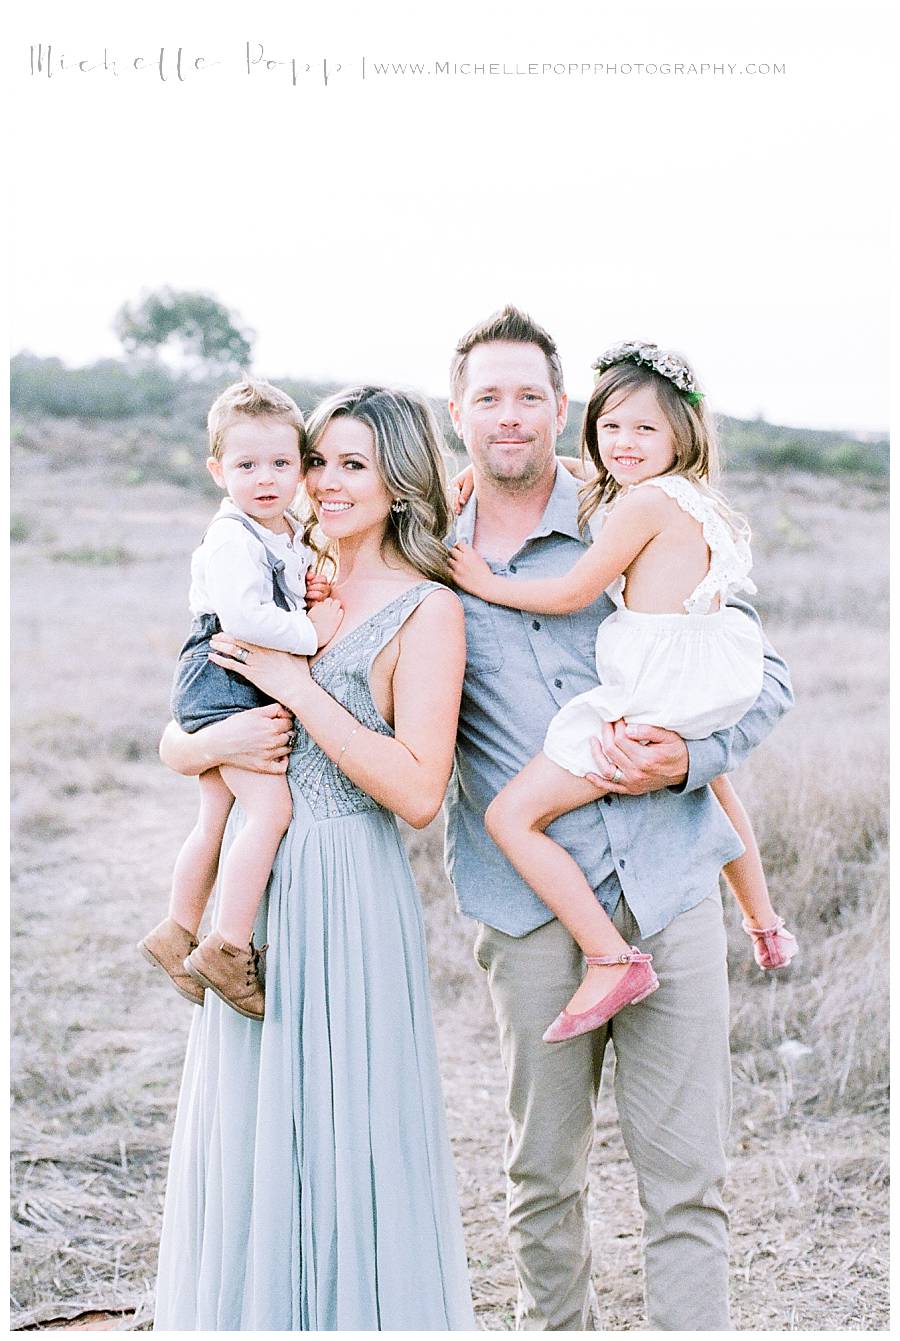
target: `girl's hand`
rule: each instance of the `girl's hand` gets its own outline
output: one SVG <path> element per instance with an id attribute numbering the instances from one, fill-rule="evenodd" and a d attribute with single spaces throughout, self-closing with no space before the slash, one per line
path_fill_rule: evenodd
<path id="1" fill-rule="evenodd" d="M 209 658 L 216 664 L 239 674 L 269 696 L 293 708 L 311 679 L 307 658 L 241 641 L 223 631 L 212 638 Z"/>
<path id="2" fill-rule="evenodd" d="M 467 542 L 457 542 L 449 552 L 449 565 L 454 582 L 462 590 L 486 600 L 490 599 L 490 588 L 495 576 L 484 559 Z"/>
<path id="3" fill-rule="evenodd" d="M 455 513 L 459 515 L 474 491 L 474 476 L 471 464 L 467 466 L 451 481 L 451 503 Z"/>
<path id="4" fill-rule="evenodd" d="M 318 649 L 320 650 L 329 643 L 336 633 L 344 616 L 344 610 L 339 600 L 331 597 L 326 597 L 317 602 L 308 612 L 308 617 L 315 628 L 318 636 Z"/>
<path id="5" fill-rule="evenodd" d="M 306 574 L 306 598 L 308 606 L 322 601 L 331 596 L 331 583 L 323 574 L 317 573 L 309 569 Z"/>
<path id="6" fill-rule="evenodd" d="M 581 459 L 572 457 L 559 456 L 558 459 L 561 465 L 574 477 L 582 481 L 586 480 L 587 474 L 584 464 Z"/>

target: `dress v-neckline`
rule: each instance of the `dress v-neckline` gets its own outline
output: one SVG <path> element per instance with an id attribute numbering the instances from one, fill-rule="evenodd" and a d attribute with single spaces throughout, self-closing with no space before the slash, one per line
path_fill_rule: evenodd
<path id="1" fill-rule="evenodd" d="M 336 641 L 331 643 L 320 655 L 310 659 L 309 663 L 311 672 L 324 661 L 351 639 L 368 624 L 421 586 L 429 584 L 430 579 L 423 579 L 409 587 L 373 612 L 358 624 Z"/>

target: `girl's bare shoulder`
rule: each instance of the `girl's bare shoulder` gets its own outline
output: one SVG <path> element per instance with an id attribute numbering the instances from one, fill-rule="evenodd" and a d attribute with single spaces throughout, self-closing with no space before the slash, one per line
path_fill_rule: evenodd
<path id="1" fill-rule="evenodd" d="M 655 524 L 660 527 L 669 525 L 679 517 L 686 515 L 674 500 L 660 488 L 633 486 L 619 494 L 610 508 L 608 516 L 633 523 Z"/>

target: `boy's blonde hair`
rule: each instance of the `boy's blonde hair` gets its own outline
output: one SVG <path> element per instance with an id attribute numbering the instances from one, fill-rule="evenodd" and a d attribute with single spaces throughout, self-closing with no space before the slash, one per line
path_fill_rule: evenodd
<path id="1" fill-rule="evenodd" d="M 293 399 L 284 392 L 263 379 L 245 378 L 228 386 L 213 403 L 207 417 L 210 456 L 218 460 L 222 455 L 225 431 L 242 417 L 270 417 L 282 419 L 297 429 L 299 451 L 303 452 L 305 445 L 305 428 L 301 411 Z"/>
<path id="2" fill-rule="evenodd" d="M 719 448 L 714 420 L 704 398 L 695 403 L 669 379 L 648 366 L 624 360 L 608 367 L 598 374 L 596 384 L 585 410 L 581 432 L 581 457 L 586 466 L 590 463 L 596 471 L 581 488 L 578 524 L 582 529 L 598 508 L 611 505 L 622 488 L 607 470 L 601 459 L 597 435 L 598 420 L 636 390 L 648 386 L 653 388 L 660 408 L 672 432 L 675 448 L 675 460 L 666 475 L 683 475 L 711 498 L 734 536 L 749 538 L 749 523 L 733 509 L 716 488 L 720 472 Z"/>

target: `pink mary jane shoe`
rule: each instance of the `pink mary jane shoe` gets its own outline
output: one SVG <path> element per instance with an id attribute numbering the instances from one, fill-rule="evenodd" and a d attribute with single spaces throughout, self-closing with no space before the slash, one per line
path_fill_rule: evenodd
<path id="1" fill-rule="evenodd" d="M 616 956 L 586 956 L 586 964 L 600 966 L 628 963 L 629 968 L 618 984 L 597 1003 L 585 1012 L 571 1013 L 564 1009 L 542 1036 L 545 1042 L 561 1042 L 600 1027 L 626 1006 L 642 1001 L 658 988 L 659 981 L 651 966 L 652 956 L 632 946 L 629 952 Z"/>
<path id="2" fill-rule="evenodd" d="M 743 929 L 753 940 L 754 957 L 759 967 L 765 971 L 788 966 L 799 951 L 798 943 L 792 933 L 785 928 L 784 920 L 779 916 L 773 926 L 761 929 L 752 927 L 744 920 L 742 924 Z"/>

